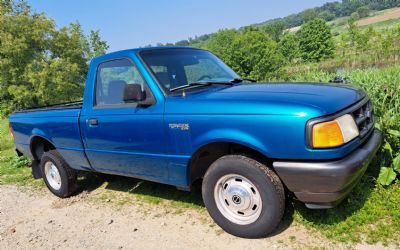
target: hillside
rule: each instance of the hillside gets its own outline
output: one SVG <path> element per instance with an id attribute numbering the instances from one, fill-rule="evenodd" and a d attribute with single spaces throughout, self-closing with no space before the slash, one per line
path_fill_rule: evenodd
<path id="1" fill-rule="evenodd" d="M 331 26 L 334 34 L 345 32 L 347 21 L 352 14 L 357 13 L 361 19 L 356 23 L 361 27 L 368 27 L 372 26 L 378 30 L 389 28 L 400 23 L 400 0 L 385 1 L 367 0 L 354 1 L 352 0 L 344 0 L 340 2 L 329 2 L 321 6 L 305 10 L 285 17 L 273 19 L 239 28 L 241 30 L 247 27 L 257 27 L 263 29 L 269 26 L 282 26 L 283 30 L 287 29 L 291 31 L 298 31 L 301 25 L 313 19 L 318 18 L 326 20 Z M 215 32 L 214 33 L 206 34 L 173 43 L 159 44 L 157 45 L 171 45 L 188 46 L 201 47 Z"/>
<path id="2" fill-rule="evenodd" d="M 370 13 L 367 17 L 361 18 L 356 22 L 357 26 L 362 28 L 371 27 L 371 26 L 379 30 L 390 28 L 400 23 L 400 8 L 396 7 L 398 8 L 393 8 L 380 11 L 375 11 Z M 347 27 L 347 20 L 349 19 L 349 15 L 344 17 L 340 17 L 327 23 L 331 25 L 333 33 L 341 33 L 345 31 Z M 295 32 L 299 30 L 301 26 L 297 26 L 287 29 L 291 32 Z"/>

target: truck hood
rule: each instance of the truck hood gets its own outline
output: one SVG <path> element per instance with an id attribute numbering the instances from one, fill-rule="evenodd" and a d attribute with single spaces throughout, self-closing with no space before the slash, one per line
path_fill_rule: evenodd
<path id="1" fill-rule="evenodd" d="M 262 83 L 260 84 L 245 84 L 223 87 L 212 87 L 196 90 L 188 91 L 183 95 L 172 96 L 167 98 L 166 103 L 166 113 L 184 114 L 194 114 L 196 113 L 209 114 L 293 114 L 293 112 L 303 112 L 312 111 L 318 115 L 326 115 L 334 113 L 351 105 L 365 97 L 365 93 L 361 90 L 345 85 L 337 85 L 321 83 Z"/>

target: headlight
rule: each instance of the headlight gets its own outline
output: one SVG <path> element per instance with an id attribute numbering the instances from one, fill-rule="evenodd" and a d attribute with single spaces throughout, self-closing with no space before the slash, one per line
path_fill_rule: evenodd
<path id="1" fill-rule="evenodd" d="M 313 125 L 312 130 L 312 144 L 313 148 L 325 148 L 336 147 L 344 144 L 350 141 L 359 135 L 359 131 L 357 126 L 352 116 L 347 114 L 330 121 L 324 122 Z"/>

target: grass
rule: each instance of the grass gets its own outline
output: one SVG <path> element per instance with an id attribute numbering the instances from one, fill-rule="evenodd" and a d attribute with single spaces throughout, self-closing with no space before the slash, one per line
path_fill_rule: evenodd
<path id="1" fill-rule="evenodd" d="M 381 151 L 364 176 L 347 199 L 335 208 L 326 210 L 308 210 L 302 203 L 289 198 L 283 224 L 290 225 L 292 220 L 304 225 L 312 231 L 317 231 L 332 241 L 351 243 L 364 241 L 371 244 L 379 242 L 385 245 L 392 244 L 399 246 L 398 235 L 400 231 L 400 184 L 398 180 L 393 184 L 387 187 L 383 187 L 376 182 L 380 167 L 389 163 L 385 158 L 385 152 Z M 201 197 L 200 186 L 195 186 L 194 190 L 189 193 L 177 190 L 173 187 L 124 177 L 85 173 L 79 179 L 79 184 L 88 192 L 93 192 L 92 199 L 97 202 L 110 202 L 117 205 L 123 205 L 135 202 L 159 205 L 173 209 L 174 213 L 182 213 L 188 209 L 205 210 Z M 375 105 L 375 111 L 378 116 L 378 124 L 385 133 L 385 140 L 392 145 L 394 152 L 398 152 L 400 145 L 399 138 L 387 135 L 387 131 L 394 130 L 400 130 L 400 65 L 381 69 L 348 70 L 343 72 L 343 75 L 350 78 L 354 85 L 360 86 L 368 92 Z M 2 120 L 0 127 L 0 184 L 28 185 L 40 188 L 45 188 L 41 180 L 33 180 L 29 168 L 23 167 L 15 156 L 6 120 Z M 336 74 L 319 70 L 311 70 L 292 75 L 290 80 L 305 81 L 327 81 Z"/>
<path id="2" fill-rule="evenodd" d="M 400 232 L 400 183 L 398 182 L 386 188 L 376 184 L 376 178 L 379 171 L 379 163 L 375 162 L 352 192 L 348 198 L 338 206 L 332 209 L 324 210 L 311 210 L 307 209 L 301 204 L 295 203 L 294 219 L 305 225 L 309 228 L 320 232 L 329 239 L 342 242 L 351 242 L 355 243 L 364 240 L 370 244 L 380 242 L 384 245 L 393 244 L 398 244 L 398 232 Z"/>
<path id="3" fill-rule="evenodd" d="M 79 186 L 84 187 L 83 190 L 90 191 L 94 190 L 99 191 L 96 199 L 103 202 L 113 202 L 122 205 L 138 201 L 153 204 L 166 205 L 179 210 L 183 208 L 196 209 L 200 209 L 204 208 L 198 187 L 195 187 L 192 192 L 179 191 L 174 187 L 157 183 L 149 182 L 127 177 L 108 175 L 103 174 L 83 173 L 78 180 Z"/>
<path id="4" fill-rule="evenodd" d="M 369 28 L 370 27 L 374 28 L 375 31 L 381 31 L 390 29 L 396 27 L 399 23 L 400 25 L 400 19 L 390 19 L 384 21 L 373 23 L 366 25 L 359 26 L 359 27 L 361 30 L 365 30 Z M 339 35 L 344 33 L 348 31 L 348 27 L 347 22 L 346 24 L 336 25 L 332 24 L 331 29 L 332 27 L 332 33 L 336 35 Z"/>
<path id="5" fill-rule="evenodd" d="M 37 181 L 33 180 L 30 169 L 25 167 L 26 161 L 16 156 L 14 146 L 13 148 L 12 139 L 9 133 L 8 123 L 5 119 L 1 120 L 0 127 L 0 180 L 0 184 L 14 184 L 23 185 L 30 184 L 36 187 L 40 186 L 44 186 L 41 181 Z"/>
<path id="6" fill-rule="evenodd" d="M 317 230 L 330 239 L 346 242 L 357 242 L 364 240 L 369 243 L 381 242 L 385 245 L 391 243 L 399 244 L 398 237 L 400 230 L 400 182 L 397 178 L 394 184 L 385 188 L 375 182 L 381 167 L 390 167 L 391 158 L 399 154 L 400 144 L 400 138 L 393 131 L 400 131 L 400 65 L 395 65 L 390 67 L 378 69 L 377 68 L 344 70 L 341 74 L 349 79 L 353 85 L 360 87 L 365 90 L 373 101 L 375 114 L 377 119 L 377 126 L 384 132 L 384 139 L 393 149 L 392 157 L 387 150 L 381 150 L 361 181 L 346 200 L 334 209 L 315 211 L 306 209 L 300 205 L 295 204 L 294 218 L 311 228 Z M 306 81 L 327 82 L 337 74 L 321 70 L 309 70 L 300 73 L 291 75 L 291 81 Z"/>

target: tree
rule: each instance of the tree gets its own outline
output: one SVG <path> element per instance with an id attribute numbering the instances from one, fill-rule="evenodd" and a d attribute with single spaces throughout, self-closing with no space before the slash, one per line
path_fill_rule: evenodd
<path id="1" fill-rule="evenodd" d="M 335 48 L 330 28 L 324 20 L 317 18 L 303 25 L 298 33 L 300 53 L 303 60 L 308 61 L 318 62 L 324 59 L 333 57 Z"/>
<path id="2" fill-rule="evenodd" d="M 268 23 L 262 27 L 262 30 L 269 35 L 270 35 L 273 40 L 278 41 L 279 41 L 283 33 L 283 32 L 286 28 L 286 26 L 284 22 L 280 20 L 279 20 L 272 22 Z"/>
<path id="3" fill-rule="evenodd" d="M 358 14 L 360 18 L 364 18 L 369 16 L 370 12 L 370 8 L 367 6 L 362 6 L 358 8 L 357 11 Z"/>
<path id="4" fill-rule="evenodd" d="M 222 29 L 217 32 L 212 34 L 205 44 L 204 48 L 211 51 L 219 57 L 226 63 L 229 65 L 233 64 L 231 51 L 232 53 L 232 43 L 235 38 L 240 35 L 240 32 L 234 29 Z"/>
<path id="5" fill-rule="evenodd" d="M 249 26 L 240 31 L 233 29 L 220 30 L 212 35 L 207 42 L 205 48 L 209 50 L 218 56 L 242 77 L 247 77 L 254 78 L 260 81 L 271 80 L 281 78 L 284 73 L 283 68 L 286 62 L 282 54 L 278 48 L 278 44 L 268 35 L 256 27 Z"/>
<path id="6" fill-rule="evenodd" d="M 325 20 L 326 21 L 330 21 L 334 19 L 335 19 L 335 14 L 331 12 L 327 11 L 323 11 L 317 15 L 319 16 L 318 17 Z"/>
<path id="7" fill-rule="evenodd" d="M 279 48 L 283 56 L 290 62 L 294 59 L 300 57 L 300 53 L 299 42 L 297 36 L 293 33 L 286 33 L 281 39 L 279 43 Z"/>
<path id="8" fill-rule="evenodd" d="M 231 66 L 240 76 L 257 79 L 259 81 L 268 81 L 280 78 L 284 75 L 283 66 L 285 65 L 286 61 L 279 50 L 276 42 L 271 39 L 268 35 L 257 29 L 247 29 L 233 40 L 230 53 L 232 56 L 231 60 L 232 62 Z"/>
<path id="9" fill-rule="evenodd" d="M 188 40 L 182 40 L 177 42 L 174 44 L 177 46 L 189 46 L 190 44 Z"/>
<path id="10" fill-rule="evenodd" d="M 300 14 L 303 18 L 303 22 L 305 23 L 313 20 L 317 18 L 318 17 L 318 13 L 317 13 L 316 9 L 312 8 L 314 9 L 307 9 L 301 12 Z"/>
<path id="11" fill-rule="evenodd" d="M 51 104 L 58 102 L 74 101 L 82 98 L 83 87 L 88 68 L 88 63 L 91 58 L 105 52 L 109 46 L 100 38 L 99 31 L 92 31 L 88 37 L 83 32 L 78 22 L 57 30 L 54 21 L 42 14 L 33 13 L 28 5 L 23 1 L 1 0 L 0 7 L 0 115 L 9 113 L 16 109 Z"/>
<path id="12" fill-rule="evenodd" d="M 89 45 L 88 58 L 92 58 L 97 56 L 105 54 L 109 47 L 109 46 L 106 41 L 102 40 L 100 35 L 100 31 L 99 30 L 93 31 L 94 30 L 90 31 L 89 40 Z"/>

